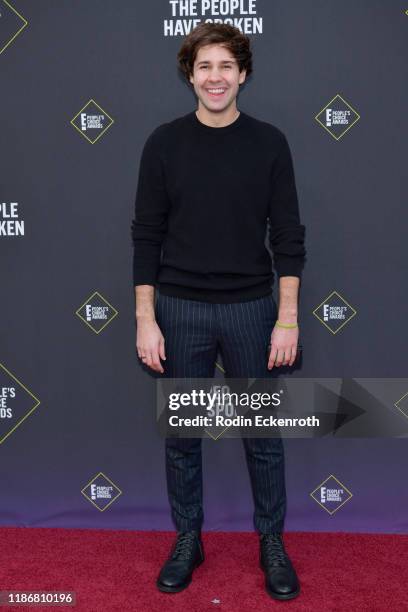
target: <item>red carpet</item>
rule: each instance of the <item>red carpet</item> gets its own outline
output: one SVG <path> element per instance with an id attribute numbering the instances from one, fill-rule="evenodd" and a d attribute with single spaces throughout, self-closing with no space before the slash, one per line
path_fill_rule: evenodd
<path id="1" fill-rule="evenodd" d="M 211 610 L 260 612 L 274 608 L 317 612 L 368 611 L 372 612 L 408 610 L 408 535 L 325 533 L 284 533 L 285 545 L 297 570 L 302 590 L 297 599 L 281 602 L 271 599 L 263 590 L 263 575 L 258 565 L 258 541 L 255 533 L 203 533 L 206 560 L 195 572 L 192 584 L 183 592 L 176 594 L 163 594 L 156 590 L 155 579 L 175 535 L 168 532 L 146 532 L 2 527 L 0 531 L 0 590 L 47 590 L 76 591 L 77 601 L 75 608 L 61 607 L 57 609 L 90 612 L 160 611 L 195 612 Z M 51 610 L 57 607 L 21 607 L 1 607 L 5 610 Z"/>

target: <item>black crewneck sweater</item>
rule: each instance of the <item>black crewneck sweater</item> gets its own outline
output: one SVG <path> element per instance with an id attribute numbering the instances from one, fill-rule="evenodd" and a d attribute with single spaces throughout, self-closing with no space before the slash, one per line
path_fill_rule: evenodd
<path id="1" fill-rule="evenodd" d="M 145 284 L 156 286 L 162 294 L 215 303 L 228 303 L 251 300 L 270 294 L 274 277 L 271 257 L 266 247 L 267 228 L 269 227 L 269 243 L 277 276 L 300 276 L 305 258 L 304 225 L 300 224 L 297 194 L 291 154 L 285 135 L 275 126 L 252 117 L 241 111 L 237 119 L 227 126 L 216 128 L 202 124 L 194 111 L 155 129 L 147 139 L 141 157 L 135 205 L 135 215 L 132 225 L 134 286 Z"/>

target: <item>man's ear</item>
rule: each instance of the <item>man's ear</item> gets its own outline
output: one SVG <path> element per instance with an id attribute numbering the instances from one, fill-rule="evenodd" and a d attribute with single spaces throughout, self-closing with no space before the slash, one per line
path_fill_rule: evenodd
<path id="1" fill-rule="evenodd" d="M 243 69 L 240 73 L 239 80 L 239 84 L 243 84 L 245 82 L 246 76 L 246 69 Z"/>
<path id="2" fill-rule="evenodd" d="M 190 83 L 193 84 L 193 79 L 194 81 L 193 77 L 193 74 L 190 74 L 189 79 Z"/>

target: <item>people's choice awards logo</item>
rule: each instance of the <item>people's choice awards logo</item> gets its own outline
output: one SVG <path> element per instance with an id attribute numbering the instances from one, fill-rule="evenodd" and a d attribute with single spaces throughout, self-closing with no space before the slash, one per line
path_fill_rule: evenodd
<path id="1" fill-rule="evenodd" d="M 334 334 L 335 334 L 348 322 L 355 316 L 357 312 L 338 292 L 334 291 L 312 312 L 322 324 Z"/>
<path id="2" fill-rule="evenodd" d="M 90 143 L 94 144 L 107 130 L 115 121 L 91 98 L 82 109 L 75 115 L 71 121 L 71 123 Z"/>
<path id="3" fill-rule="evenodd" d="M 319 505 L 331 515 L 332 515 L 352 497 L 352 494 L 335 476 L 331 475 L 319 485 L 310 495 Z"/>
<path id="4" fill-rule="evenodd" d="M 18 208 L 18 202 L 2 203 L 0 201 L 0 238 L 6 236 L 24 236 L 25 230 L 24 220 L 20 218 Z"/>
<path id="5" fill-rule="evenodd" d="M 39 406 L 40 400 L 33 395 L 31 391 L 10 372 L 5 366 L 0 363 L 0 444 L 19 427 L 24 420 Z"/>
<path id="6" fill-rule="evenodd" d="M 343 99 L 338 93 L 316 116 L 315 118 L 321 126 L 325 129 L 337 140 L 338 140 L 360 119 L 360 115 L 352 108 L 350 104 Z"/>
<path id="7" fill-rule="evenodd" d="M 84 496 L 97 508 L 101 511 L 106 510 L 123 492 L 106 476 L 100 471 L 81 491 Z"/>
<path id="8" fill-rule="evenodd" d="M 28 24 L 27 20 L 23 18 L 12 5 L 6 0 L 0 0 L 0 54 L 10 45 Z"/>
<path id="9" fill-rule="evenodd" d="M 257 14 L 257 0 L 169 0 L 170 17 L 163 20 L 163 33 L 165 37 L 178 36 L 187 36 L 200 22 L 223 23 L 237 27 L 245 34 L 263 34 L 263 18 Z"/>
<path id="10" fill-rule="evenodd" d="M 117 316 L 118 312 L 99 292 L 95 291 L 78 309 L 76 313 L 80 319 L 90 327 L 94 332 L 98 334 Z"/>

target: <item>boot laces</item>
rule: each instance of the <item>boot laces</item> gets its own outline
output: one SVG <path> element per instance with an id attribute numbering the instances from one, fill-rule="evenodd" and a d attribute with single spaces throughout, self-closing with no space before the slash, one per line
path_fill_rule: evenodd
<path id="1" fill-rule="evenodd" d="M 191 557 L 193 549 L 193 545 L 196 538 L 195 534 L 191 532 L 182 532 L 178 537 L 172 556 L 172 559 L 188 559 Z"/>
<path id="2" fill-rule="evenodd" d="M 262 537 L 262 548 L 264 555 L 266 565 L 271 566 L 286 566 L 288 562 L 288 557 L 285 552 L 282 540 L 280 533 L 276 532 L 271 534 L 264 534 Z"/>

